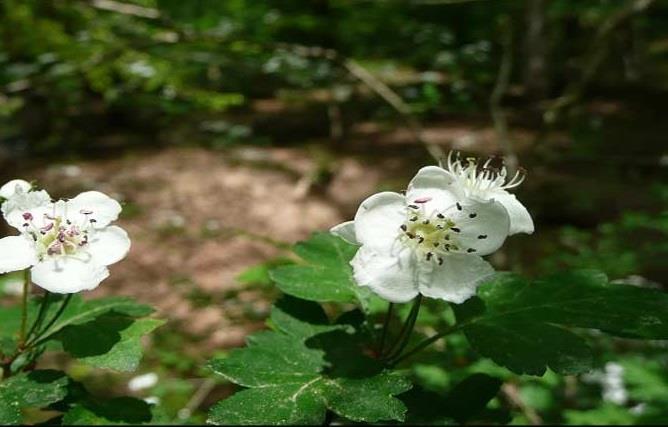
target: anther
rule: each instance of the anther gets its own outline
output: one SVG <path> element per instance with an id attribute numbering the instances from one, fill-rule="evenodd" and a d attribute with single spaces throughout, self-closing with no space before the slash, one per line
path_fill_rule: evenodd
<path id="1" fill-rule="evenodd" d="M 27 212 L 24 212 L 22 216 L 25 221 L 29 221 L 33 220 L 33 215 L 31 213 Z"/>
<path id="2" fill-rule="evenodd" d="M 435 247 L 437 247 L 441 244 L 439 242 L 435 242 L 433 245 Z"/>
<path id="3" fill-rule="evenodd" d="M 419 209 L 419 206 L 415 205 L 408 205 L 408 208 L 413 209 Z"/>
<path id="4" fill-rule="evenodd" d="M 469 253 L 477 252 L 476 251 L 476 249 L 472 248 L 468 248 L 467 251 Z"/>
<path id="5" fill-rule="evenodd" d="M 409 219 L 411 220 L 409 221 L 413 222 L 417 221 L 418 217 L 416 216 Z"/>
<path id="6" fill-rule="evenodd" d="M 407 229 L 407 228 L 406 224 L 403 224 L 399 227 L 404 231 L 408 230 Z"/>
<path id="7" fill-rule="evenodd" d="M 406 234 L 410 239 L 414 239 L 416 237 L 415 234 L 411 233 L 412 232 L 407 232 Z"/>
<path id="8" fill-rule="evenodd" d="M 414 203 L 423 204 L 428 202 L 432 200 L 432 197 L 422 197 L 420 198 L 416 199 L 415 198 Z"/>
<path id="9" fill-rule="evenodd" d="M 420 244 L 424 241 L 424 237 L 420 236 L 418 236 L 418 243 Z"/>
<path id="10" fill-rule="evenodd" d="M 485 239 L 489 236 L 485 235 L 480 235 L 479 234 L 478 239 Z"/>
<path id="11" fill-rule="evenodd" d="M 426 255 L 426 257 L 427 261 L 431 260 L 431 259 L 433 255 L 433 253 L 432 252 L 428 252 Z"/>
<path id="12" fill-rule="evenodd" d="M 445 217 L 443 214 L 439 213 L 438 212 L 437 217 L 440 219 L 444 219 Z"/>
<path id="13" fill-rule="evenodd" d="M 423 221 L 423 225 L 424 224 L 426 225 L 430 223 L 429 219 L 427 219 Z"/>
<path id="14" fill-rule="evenodd" d="M 451 226 L 451 230 L 458 233 L 462 230 L 460 228 L 452 227 Z"/>
<path id="15" fill-rule="evenodd" d="M 462 207 L 460 203 L 458 201 L 456 204 L 457 209 L 461 211 L 462 209 Z"/>
<path id="16" fill-rule="evenodd" d="M 442 265 L 444 261 L 443 258 L 439 257 L 438 260 L 438 264 L 441 265 Z"/>
<path id="17" fill-rule="evenodd" d="M 471 213 L 470 215 L 469 213 L 469 218 L 475 218 L 477 215 L 477 213 Z"/>

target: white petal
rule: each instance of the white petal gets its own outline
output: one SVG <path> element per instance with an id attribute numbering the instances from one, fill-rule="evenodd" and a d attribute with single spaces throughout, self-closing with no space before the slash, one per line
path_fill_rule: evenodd
<path id="1" fill-rule="evenodd" d="M 31 184 L 26 181 L 20 179 L 16 179 L 8 182 L 1 187 L 0 188 L 0 197 L 5 199 L 9 199 L 13 196 L 18 192 L 28 193 L 32 187 Z"/>
<path id="2" fill-rule="evenodd" d="M 106 226 L 117 219 L 122 210 L 121 205 L 115 200 L 100 192 L 94 191 L 88 191 L 80 194 L 74 198 L 68 201 L 66 206 L 68 218 L 77 221 L 77 216 L 82 216 L 81 212 L 87 211 L 92 212 L 87 218 L 95 220 L 95 227 L 101 228 Z"/>
<path id="3" fill-rule="evenodd" d="M 531 216 L 526 208 L 517 200 L 516 196 L 505 191 L 495 192 L 490 198 L 495 200 L 502 204 L 508 212 L 510 219 L 510 235 L 521 233 L 532 234 L 534 231 L 534 224 Z"/>
<path id="4" fill-rule="evenodd" d="M 420 169 L 408 186 L 406 194 L 406 199 L 409 204 L 415 203 L 416 200 L 430 200 L 422 205 L 424 205 L 428 214 L 435 210 L 440 211 L 444 210 L 456 202 L 462 195 L 456 194 L 456 187 L 452 185 L 455 180 L 448 171 L 436 166 L 428 166 Z"/>
<path id="5" fill-rule="evenodd" d="M 358 285 L 368 287 L 379 296 L 391 302 L 400 303 L 409 301 L 418 295 L 416 279 L 417 269 L 417 261 L 412 251 L 405 249 L 395 254 L 379 253 L 363 245 L 357 253 L 351 262 L 355 279 Z"/>
<path id="6" fill-rule="evenodd" d="M 0 239 L 0 274 L 27 269 L 37 262 L 36 250 L 32 241 L 24 236 L 12 236 Z"/>
<path id="7" fill-rule="evenodd" d="M 443 258 L 445 262 L 441 265 L 434 264 L 434 267 L 430 275 L 425 274 L 421 275 L 419 290 L 424 296 L 441 299 L 450 302 L 459 304 L 463 302 L 474 295 L 478 286 L 486 279 L 495 273 L 491 265 L 478 256 L 470 254 L 453 254 Z"/>
<path id="8" fill-rule="evenodd" d="M 131 247 L 131 242 L 127 234 L 122 228 L 115 226 L 110 226 L 95 232 L 84 250 L 89 253 L 93 259 L 94 264 L 106 266 L 113 264 L 125 258 Z"/>
<path id="9" fill-rule="evenodd" d="M 360 244 L 379 251 L 388 250 L 393 246 L 400 232 L 400 227 L 406 218 L 405 197 L 397 193 L 389 192 L 382 192 L 373 195 L 365 200 L 360 206 L 355 217 L 355 232 L 357 240 Z"/>
<path id="10" fill-rule="evenodd" d="M 359 241 L 358 243 L 355 232 L 355 225 L 354 221 L 348 221 L 335 226 L 330 229 L 330 233 L 331 233 L 341 238 L 347 242 L 355 245 L 359 245 Z"/>
<path id="11" fill-rule="evenodd" d="M 67 256 L 68 257 L 49 258 L 36 264 L 32 269 L 32 279 L 35 284 L 51 292 L 58 293 L 74 293 L 95 288 L 105 279 L 109 276 L 109 272 L 107 268 L 96 264 L 89 260 L 84 260 L 75 257 Z"/>
<path id="12" fill-rule="evenodd" d="M 460 230 L 452 235 L 462 251 L 474 250 L 476 255 L 483 256 L 494 252 L 501 247 L 509 233 L 510 220 L 507 211 L 498 201 L 486 201 L 480 202 L 469 199 L 451 207 L 444 212 L 445 216 L 455 222 L 455 228 Z"/>
<path id="13" fill-rule="evenodd" d="M 8 224 L 20 230 L 23 229 L 22 225 L 26 222 L 23 217 L 23 213 L 30 212 L 37 221 L 43 220 L 43 214 L 52 210 L 51 198 L 47 192 L 43 190 L 38 191 L 24 192 L 20 190 L 2 204 L 1 210 Z"/>

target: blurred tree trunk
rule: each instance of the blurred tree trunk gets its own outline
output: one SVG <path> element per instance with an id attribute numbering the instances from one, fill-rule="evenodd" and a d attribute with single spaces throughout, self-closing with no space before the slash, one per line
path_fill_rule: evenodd
<path id="1" fill-rule="evenodd" d="M 539 101 L 547 98 L 550 84 L 547 66 L 548 51 L 549 49 L 545 29 L 545 18 L 546 0 L 527 0 L 526 22 L 527 26 L 526 47 L 525 45 L 527 59 L 524 79 L 527 96 L 533 101 Z"/>

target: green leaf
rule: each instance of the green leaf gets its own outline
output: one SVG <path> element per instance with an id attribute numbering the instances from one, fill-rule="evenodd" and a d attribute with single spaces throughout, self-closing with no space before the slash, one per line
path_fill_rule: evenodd
<path id="1" fill-rule="evenodd" d="M 209 422 L 217 424 L 316 424 L 324 421 L 328 409 L 346 419 L 363 422 L 375 422 L 385 420 L 403 420 L 406 408 L 395 396 L 408 390 L 411 386 L 407 379 L 393 372 L 384 371 L 378 362 L 366 357 L 351 324 L 328 325 L 324 312 L 314 304 L 286 298 L 272 311 L 272 322 L 280 331 L 258 333 L 248 338 L 248 347 L 241 349 L 233 350 L 227 358 L 212 361 L 209 366 L 216 372 L 232 382 L 248 388 L 217 404 L 210 412 Z M 302 312 L 298 307 L 306 307 Z M 317 333 L 330 329 L 327 333 Z"/>
<path id="2" fill-rule="evenodd" d="M 22 373 L 4 380 L 0 384 L 0 424 L 18 424 L 22 422 L 21 409 L 26 408 L 42 408 L 64 399 L 67 393 L 68 379 L 63 372 L 51 370 L 40 370 L 27 373 Z"/>
<path id="3" fill-rule="evenodd" d="M 272 270 L 269 275 L 277 284 L 280 289 L 287 294 L 307 300 L 321 302 L 353 302 L 365 299 L 366 291 L 355 284 L 349 262 L 357 251 L 357 247 L 348 243 L 337 237 L 326 233 L 316 233 L 308 240 L 297 244 L 294 250 L 307 264 L 282 266 Z"/>
<path id="4" fill-rule="evenodd" d="M 82 403 L 75 404 L 64 416 L 62 422 L 63 425 L 132 425 L 149 423 L 152 419 L 151 406 L 142 400 L 129 397 L 120 397 L 103 402 L 86 401 Z"/>
<path id="5" fill-rule="evenodd" d="M 68 326 L 61 331 L 58 335 L 64 350 L 85 363 L 97 367 L 130 372 L 137 368 L 142 357 L 141 338 L 166 322 L 156 319 L 135 319 L 125 316 L 106 314 L 86 323 Z"/>
<path id="6" fill-rule="evenodd" d="M 483 355 L 517 373 L 524 374 L 542 375 L 548 366 L 558 373 L 570 374 L 590 370 L 592 362 L 591 351 L 584 340 L 567 328 L 597 329 L 616 336 L 653 339 L 668 339 L 668 294 L 660 291 L 610 283 L 603 274 L 593 271 L 576 271 L 552 276 L 545 279 L 531 282 L 511 274 L 500 274 L 492 281 L 480 287 L 477 298 L 473 298 L 456 308 L 459 328 L 463 329 L 473 348 Z"/>

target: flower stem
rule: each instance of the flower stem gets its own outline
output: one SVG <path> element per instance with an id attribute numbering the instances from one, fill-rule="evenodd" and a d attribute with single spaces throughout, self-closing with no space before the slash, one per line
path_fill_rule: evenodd
<path id="1" fill-rule="evenodd" d="M 388 353 L 384 358 L 386 360 L 390 360 L 400 354 L 408 343 L 417 319 L 422 301 L 422 295 L 418 295 L 415 300 L 409 314 L 397 340 Z"/>
<path id="2" fill-rule="evenodd" d="M 390 322 L 394 307 L 394 303 L 390 302 L 388 308 L 384 321 L 384 323 L 380 339 L 378 354 L 382 355 L 383 353 L 388 332 Z"/>
<path id="3" fill-rule="evenodd" d="M 41 327 L 49 305 L 49 301 L 51 293 L 49 291 L 45 291 L 45 293 L 41 303 L 38 315 L 27 334 L 26 335 L 26 339 L 29 340 L 32 335 Z"/>
<path id="4" fill-rule="evenodd" d="M 462 325 L 456 325 L 434 335 L 424 340 L 415 346 L 415 347 L 401 356 L 401 353 L 397 353 L 393 361 L 392 359 L 389 365 L 393 366 L 423 350 L 430 345 L 442 338 L 460 329 Z"/>
<path id="5" fill-rule="evenodd" d="M 26 333 L 28 310 L 28 296 L 30 288 L 31 277 L 30 270 L 26 269 L 24 272 L 23 293 L 22 296 L 22 314 L 21 325 L 19 335 L 19 341 L 18 345 L 20 349 L 25 345 L 26 337 Z"/>
<path id="6" fill-rule="evenodd" d="M 41 343 L 48 336 L 44 336 L 49 330 L 56 322 L 63 313 L 67 307 L 72 298 L 73 294 L 68 294 L 65 298 L 63 302 L 55 315 L 49 322 L 40 332 L 36 333 L 32 341 L 27 346 L 33 347 Z"/>

